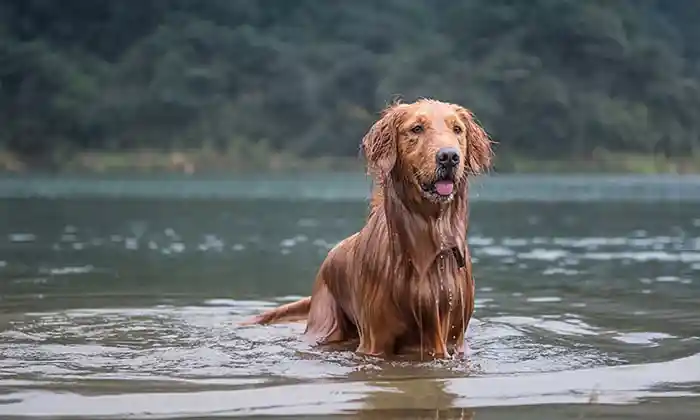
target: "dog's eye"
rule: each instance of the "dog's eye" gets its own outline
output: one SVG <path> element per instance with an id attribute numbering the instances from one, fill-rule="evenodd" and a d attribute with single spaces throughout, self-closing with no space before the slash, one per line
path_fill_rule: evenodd
<path id="1" fill-rule="evenodd" d="M 455 125 L 453 128 L 454 133 L 456 134 L 460 134 L 464 131 L 463 130 L 460 126 Z"/>
<path id="2" fill-rule="evenodd" d="M 424 129 L 422 125 L 416 125 L 411 129 L 411 133 L 412 132 L 416 134 L 422 133 Z"/>

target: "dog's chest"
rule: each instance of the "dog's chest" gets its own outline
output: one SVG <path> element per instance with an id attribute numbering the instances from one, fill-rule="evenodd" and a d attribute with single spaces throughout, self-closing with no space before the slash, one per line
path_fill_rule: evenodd
<path id="1" fill-rule="evenodd" d="M 430 317 L 438 316 L 442 318 L 455 311 L 459 311 L 463 306 L 468 293 L 466 273 L 464 269 L 451 251 L 440 253 L 428 271 L 422 274 L 414 271 L 409 282 L 409 293 L 410 311 Z"/>

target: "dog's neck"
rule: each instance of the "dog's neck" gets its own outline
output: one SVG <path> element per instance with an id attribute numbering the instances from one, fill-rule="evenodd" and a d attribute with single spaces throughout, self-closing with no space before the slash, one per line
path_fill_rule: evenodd
<path id="1" fill-rule="evenodd" d="M 433 203 L 420 198 L 416 198 L 414 192 L 404 190 L 406 183 L 393 181 L 389 179 L 381 187 L 381 207 L 386 218 L 389 239 L 396 258 L 408 258 L 420 275 L 427 272 L 441 253 L 449 251 L 456 247 L 461 255 L 465 255 L 467 223 L 467 189 L 465 184 L 458 185 L 458 190 L 453 199 L 444 203 Z M 381 210 L 376 207 L 373 211 Z"/>

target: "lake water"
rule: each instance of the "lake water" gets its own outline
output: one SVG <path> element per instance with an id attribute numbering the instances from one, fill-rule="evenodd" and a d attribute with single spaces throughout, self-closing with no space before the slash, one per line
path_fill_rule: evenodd
<path id="1" fill-rule="evenodd" d="M 195 418 L 267 415 L 374 418 L 577 419 L 649 418 L 695 419 L 700 411 L 700 224 L 700 177 L 493 176 L 474 181 L 469 241 L 474 258 L 477 293 L 475 317 L 468 334 L 469 353 L 466 361 L 387 362 L 343 352 L 319 351 L 298 339 L 304 324 L 240 327 L 235 324 L 249 315 L 310 292 L 314 274 L 329 247 L 361 227 L 366 213 L 368 183 L 364 177 L 346 174 L 234 179 L 147 178 L 7 177 L 0 179 L 0 418 L 28 416 L 74 418 Z"/>

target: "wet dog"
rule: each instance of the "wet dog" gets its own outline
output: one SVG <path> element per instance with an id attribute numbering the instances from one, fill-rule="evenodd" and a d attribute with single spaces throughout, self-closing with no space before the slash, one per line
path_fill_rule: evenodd
<path id="1" fill-rule="evenodd" d="M 369 213 L 363 228 L 331 249 L 319 269 L 310 297 L 269 310 L 246 322 L 246 324 L 265 324 L 307 319 L 305 335 L 321 345 L 359 340 L 356 352 L 377 356 L 387 356 L 419 350 L 435 357 L 446 357 L 464 352 L 465 332 L 474 311 L 474 285 L 471 260 L 466 240 L 468 220 L 468 177 L 489 169 L 492 158 L 492 143 L 483 129 L 475 122 L 473 114 L 462 106 L 428 99 L 410 103 L 396 103 L 388 107 L 363 138 L 362 150 L 374 182 Z"/>

